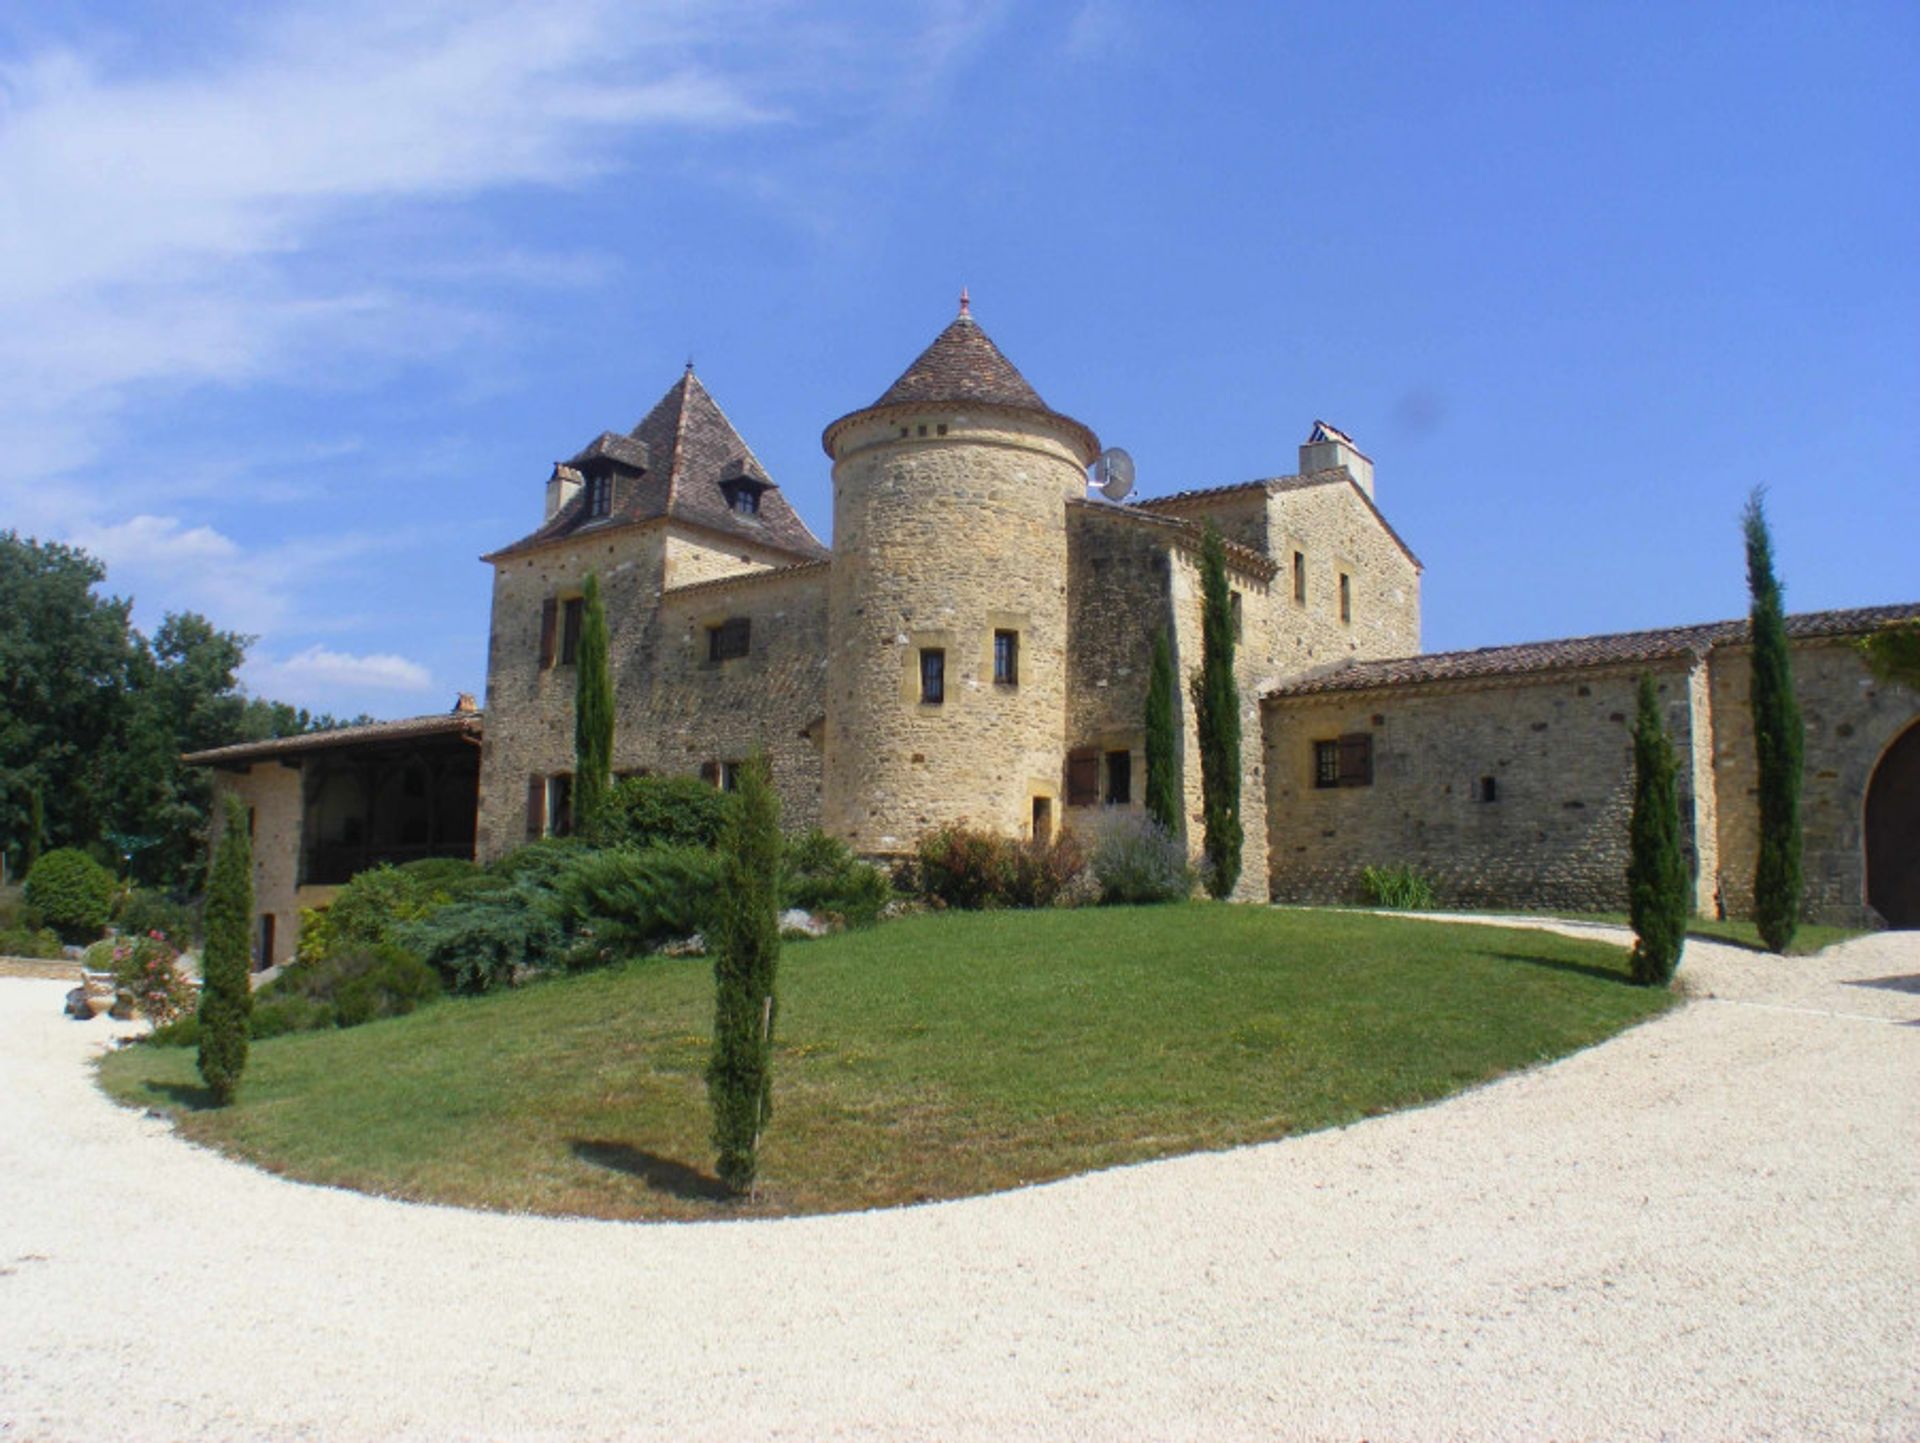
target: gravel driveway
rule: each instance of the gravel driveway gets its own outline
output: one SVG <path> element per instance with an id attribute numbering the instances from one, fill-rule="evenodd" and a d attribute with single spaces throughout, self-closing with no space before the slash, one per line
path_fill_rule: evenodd
<path id="1" fill-rule="evenodd" d="M 1432 1107 L 1274 1144 L 1138 1166 L 998 1196 L 885 1213 L 738 1224 L 633 1225 L 464 1213 L 288 1183 L 180 1142 L 165 1123 L 116 1108 L 95 1089 L 86 1061 L 106 1032 L 60 1017 L 63 984 L 0 980 L 0 1439 L 750 1438 L 1915 1439 L 1920 1419 L 1920 933 L 1875 936 L 1792 962 L 1694 942 L 1682 972 L 1701 999 L 1603 1046 Z"/>

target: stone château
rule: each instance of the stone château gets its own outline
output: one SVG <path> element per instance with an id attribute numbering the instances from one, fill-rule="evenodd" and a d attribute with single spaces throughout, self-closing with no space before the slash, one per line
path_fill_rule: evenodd
<path id="1" fill-rule="evenodd" d="M 255 805 L 265 957 L 290 949 L 295 906 L 321 902 L 351 863 L 440 852 L 491 858 L 570 825 L 575 653 L 586 577 L 597 573 L 607 607 L 616 695 L 615 772 L 696 774 L 723 788 L 752 751 L 765 749 L 789 827 L 823 827 L 868 856 L 898 855 L 949 821 L 1040 837 L 1142 805 L 1145 691 L 1154 636 L 1166 633 L 1181 676 L 1200 662 L 1199 543 L 1209 521 L 1226 537 L 1243 715 L 1243 900 L 1353 900 L 1363 866 L 1407 863 L 1431 875 L 1448 899 L 1488 905 L 1622 908 L 1634 686 L 1643 671 L 1656 676 L 1678 750 L 1699 910 L 1737 913 L 1746 905 L 1755 844 L 1744 621 L 1445 654 L 1419 654 L 1421 564 L 1377 503 L 1373 462 L 1338 428 L 1316 421 L 1288 474 L 1145 500 L 1091 496 L 1086 473 L 1101 449 L 1091 428 L 1050 408 L 972 317 L 964 298 L 959 315 L 877 400 L 827 425 L 822 443 L 833 464 L 833 548 L 810 530 L 690 368 L 630 432 L 606 432 L 551 472 L 540 526 L 484 558 L 494 569 L 485 720 L 471 711 L 200 754 Z M 1920 614 L 1915 604 L 1793 617 L 1794 664 L 1808 728 L 1805 798 L 1809 914 L 1826 920 L 1920 922 L 1920 697 L 1869 677 L 1852 642 L 1865 631 Z M 1181 697 L 1178 745 L 1192 846 L 1199 847 L 1200 771 L 1190 705 Z"/>

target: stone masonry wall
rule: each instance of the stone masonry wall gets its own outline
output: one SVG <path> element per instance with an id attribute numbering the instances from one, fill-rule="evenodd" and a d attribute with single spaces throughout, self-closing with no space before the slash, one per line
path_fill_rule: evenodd
<path id="1" fill-rule="evenodd" d="M 1326 694 L 1272 701 L 1265 710 L 1272 815 L 1272 887 L 1277 901 L 1359 901 L 1362 867 L 1409 864 L 1433 880 L 1444 901 L 1458 904 L 1616 910 L 1626 905 L 1627 820 L 1630 810 L 1636 669 L 1568 672 L 1467 686 L 1409 685 L 1397 690 Z M 1681 658 L 1653 667 L 1685 787 L 1693 772 L 1691 661 Z M 1316 787 L 1313 743 L 1354 733 L 1373 737 L 1373 785 Z M 1494 778 L 1496 800 L 1480 801 L 1481 778 Z M 1693 816 L 1690 798 L 1683 800 L 1683 820 Z"/>
<path id="2" fill-rule="evenodd" d="M 253 811 L 252 855 L 254 920 L 250 935 L 257 946 L 259 916 L 266 913 L 274 916 L 274 963 L 282 963 L 292 958 L 297 937 L 300 906 L 313 904 L 296 886 L 302 839 L 302 769 L 269 760 L 254 763 L 244 771 L 216 770 L 213 774 L 213 816 L 223 815 L 226 795 L 236 796 Z"/>
<path id="3" fill-rule="evenodd" d="M 655 685 L 647 695 L 621 698 L 615 748 L 615 769 L 697 774 L 705 762 L 741 762 L 758 747 L 766 750 L 787 831 L 819 826 L 825 703 L 827 568 L 809 567 L 788 576 L 768 573 L 667 591 L 662 599 Z M 750 623 L 748 655 L 718 662 L 710 660 L 708 628 L 742 617 Z"/>
<path id="4" fill-rule="evenodd" d="M 1270 555 L 1279 568 L 1272 582 L 1275 645 L 1269 658 L 1275 683 L 1352 659 L 1371 659 L 1413 655 L 1420 650 L 1420 571 L 1351 484 L 1329 484 L 1276 493 L 1269 500 Z M 1304 604 L 1294 601 L 1293 555 L 1298 550 L 1306 559 L 1307 596 Z M 1340 618 L 1339 577 L 1350 577 L 1351 621 Z"/>
<path id="5" fill-rule="evenodd" d="M 1084 470 L 1077 454 L 1048 422 L 1000 413 L 930 408 L 922 416 L 881 412 L 841 430 L 836 440 L 834 558 L 831 568 L 824 825 L 863 853 L 904 852 L 927 830 L 956 820 L 1022 836 L 1031 829 L 1033 799 L 1046 798 L 1058 825 L 1064 752 L 1067 639 L 1066 501 L 1084 494 Z M 920 701 L 919 653 L 935 648 L 945 651 L 945 701 L 935 706 Z M 1003 628 L 1019 635 L 1020 663 L 1017 685 L 993 680 L 993 633 Z"/>
<path id="6" fill-rule="evenodd" d="M 1907 688 L 1876 682 L 1846 638 L 1795 643 L 1790 654 L 1805 731 L 1802 796 L 1803 862 L 1808 920 L 1861 927 L 1874 921 L 1865 904 L 1864 804 L 1874 767 L 1889 745 L 1920 717 L 1920 698 Z M 1751 914 L 1753 873 L 1757 854 L 1757 783 L 1750 704 L 1750 650 L 1743 646 L 1716 648 L 1711 663 L 1719 817 L 1719 879 L 1722 903 L 1728 916 L 1745 917 Z"/>

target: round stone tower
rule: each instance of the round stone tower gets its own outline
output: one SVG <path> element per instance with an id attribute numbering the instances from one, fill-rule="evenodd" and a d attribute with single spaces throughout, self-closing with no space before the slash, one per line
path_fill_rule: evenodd
<path id="1" fill-rule="evenodd" d="M 1050 409 L 974 321 L 963 294 L 959 316 L 878 401 L 829 425 L 822 442 L 834 462 L 833 560 L 830 579 L 823 817 L 825 828 L 867 854 L 906 852 L 933 827 L 956 820 L 1015 834 L 1050 833 L 1060 819 L 1067 656 L 1067 502 L 1085 495 L 1085 470 L 1099 451 L 1089 428 Z"/>

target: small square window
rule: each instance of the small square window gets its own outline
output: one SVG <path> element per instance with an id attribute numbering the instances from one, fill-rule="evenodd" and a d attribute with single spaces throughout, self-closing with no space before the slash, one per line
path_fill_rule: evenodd
<path id="1" fill-rule="evenodd" d="M 1368 786 L 1372 785 L 1372 735 L 1365 733 L 1355 733 L 1331 740 L 1314 741 L 1314 781 L 1317 788 Z"/>
<path id="2" fill-rule="evenodd" d="M 1498 801 L 1498 788 L 1496 776 L 1488 775 L 1480 778 L 1478 785 L 1478 800 L 1484 803 L 1492 803 Z"/>
<path id="3" fill-rule="evenodd" d="M 551 836 L 569 836 L 572 831 L 572 774 L 560 773 L 549 777 L 547 791 L 547 834 Z"/>
<path id="4" fill-rule="evenodd" d="M 750 617 L 731 618 L 724 622 L 708 628 L 709 662 L 721 662 L 747 656 L 750 649 Z"/>
<path id="5" fill-rule="evenodd" d="M 1315 786 L 1319 788 L 1337 787 L 1340 783 L 1340 754 L 1338 741 L 1327 740 L 1314 742 Z"/>
<path id="6" fill-rule="evenodd" d="M 584 615 L 584 598 L 574 597 L 564 600 L 560 660 L 561 665 L 571 665 L 576 662 Z"/>
<path id="7" fill-rule="evenodd" d="M 1099 777 L 1101 757 L 1099 751 L 1086 749 L 1070 753 L 1067 759 L 1067 805 L 1071 807 L 1096 805 L 1100 799 Z"/>
<path id="8" fill-rule="evenodd" d="M 1130 751 L 1109 751 L 1105 757 L 1106 769 L 1106 782 L 1105 803 L 1111 806 L 1126 806 L 1131 804 L 1131 785 L 1132 771 Z"/>
<path id="9" fill-rule="evenodd" d="M 1307 599 L 1306 559 L 1303 552 L 1294 551 L 1292 561 L 1293 595 L 1295 603 L 1304 605 Z"/>
<path id="10" fill-rule="evenodd" d="M 1352 593 L 1351 576 L 1342 572 L 1339 577 L 1339 608 L 1340 620 L 1344 623 L 1352 623 Z"/>
<path id="11" fill-rule="evenodd" d="M 921 649 L 920 654 L 920 699 L 922 703 L 937 705 L 944 702 L 944 660 L 945 654 L 943 649 Z"/>
<path id="12" fill-rule="evenodd" d="M 996 684 L 1012 686 L 1019 683 L 1019 638 L 1017 632 L 1009 630 L 996 630 L 994 634 L 993 679 Z"/>

